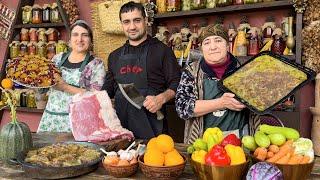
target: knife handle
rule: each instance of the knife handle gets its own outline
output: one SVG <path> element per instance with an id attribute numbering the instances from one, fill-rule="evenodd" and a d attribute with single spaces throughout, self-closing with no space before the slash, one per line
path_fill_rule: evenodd
<path id="1" fill-rule="evenodd" d="M 164 116 L 162 112 L 159 110 L 157 112 L 156 110 L 157 120 L 163 120 Z"/>

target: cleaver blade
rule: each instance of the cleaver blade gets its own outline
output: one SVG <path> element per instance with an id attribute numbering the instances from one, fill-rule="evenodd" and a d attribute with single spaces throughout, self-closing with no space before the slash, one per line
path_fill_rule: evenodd
<path id="1" fill-rule="evenodd" d="M 141 109 L 146 98 L 142 95 L 140 93 L 136 87 L 135 88 L 134 83 L 124 84 L 120 84 L 119 82 L 118 86 L 119 85 L 120 90 L 123 95 L 128 101 L 130 103 L 135 107 L 138 109 Z M 157 119 L 160 120 L 161 120 L 165 117 L 159 109 L 156 113 L 157 115 Z"/>

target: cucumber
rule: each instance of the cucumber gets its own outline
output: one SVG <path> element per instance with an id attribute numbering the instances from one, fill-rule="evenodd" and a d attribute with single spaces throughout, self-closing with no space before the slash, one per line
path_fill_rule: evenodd
<path id="1" fill-rule="evenodd" d="M 259 126 L 259 130 L 264 133 L 269 134 L 283 134 L 286 138 L 287 140 L 291 140 L 291 139 L 295 141 L 296 140 L 300 137 L 300 135 L 298 131 L 292 128 L 284 127 L 272 126 L 264 124 Z"/>
<path id="2" fill-rule="evenodd" d="M 263 147 L 265 148 L 269 147 L 270 143 L 270 140 L 268 136 L 262 132 L 261 131 L 257 131 L 254 136 L 255 141 L 256 143 L 259 147 Z"/>

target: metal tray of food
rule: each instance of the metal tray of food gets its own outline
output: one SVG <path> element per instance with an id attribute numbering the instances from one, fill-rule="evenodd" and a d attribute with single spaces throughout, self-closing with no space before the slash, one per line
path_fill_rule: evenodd
<path id="1" fill-rule="evenodd" d="M 71 142 L 66 142 L 48 145 L 41 148 L 47 148 L 46 150 L 42 150 L 42 153 L 35 159 L 43 164 L 33 163 L 29 162 L 26 158 L 30 157 L 28 158 L 34 159 L 35 155 L 29 154 L 39 150 L 38 148 L 31 150 L 27 153 L 26 152 L 22 152 L 18 155 L 17 159 L 11 159 L 11 163 L 20 164 L 25 171 L 26 177 L 30 178 L 45 179 L 54 179 L 67 178 L 74 177 L 89 173 L 89 172 L 93 171 L 98 168 L 99 162 L 101 162 L 103 155 L 100 151 L 100 148 L 104 148 L 101 146 L 96 144 L 85 142 L 81 142 L 69 141 Z M 64 154 L 64 151 L 54 151 L 54 148 L 64 145 L 76 145 L 77 147 L 70 146 L 70 154 L 77 150 L 77 153 L 82 153 L 78 150 L 78 145 L 82 146 L 88 150 L 88 153 L 84 152 L 81 154 L 82 158 L 93 158 L 90 161 L 79 164 L 79 160 L 76 161 L 69 158 L 71 158 L 68 154 Z M 66 166 L 53 166 L 44 163 L 49 162 L 46 156 L 53 156 L 53 153 L 60 153 L 55 162 L 65 161 L 68 163 L 75 163 L 74 165 L 70 164 Z M 99 154 L 96 156 L 92 156 L 92 150 L 96 151 Z"/>
<path id="2" fill-rule="evenodd" d="M 225 75 L 218 83 L 219 88 L 225 92 L 230 92 L 235 94 L 235 98 L 247 106 L 249 109 L 258 114 L 263 114 L 269 112 L 277 105 L 285 100 L 297 90 L 315 78 L 316 73 L 312 70 L 294 62 L 282 56 L 269 52 L 264 51 L 253 57 L 233 71 Z"/>
<path id="3" fill-rule="evenodd" d="M 49 60 L 45 58 L 34 55 L 28 55 L 21 57 L 17 57 L 9 61 L 6 65 L 6 73 L 8 78 L 12 79 L 15 83 L 28 88 L 49 88 L 56 85 L 57 81 L 54 76 L 57 72 L 57 74 L 61 74 L 60 70 L 56 67 L 54 63 Z"/>

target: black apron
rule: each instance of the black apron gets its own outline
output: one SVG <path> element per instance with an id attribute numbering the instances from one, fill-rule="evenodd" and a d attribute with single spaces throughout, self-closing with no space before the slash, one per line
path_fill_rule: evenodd
<path id="1" fill-rule="evenodd" d="M 132 131 L 135 137 L 141 139 L 149 139 L 158 135 L 162 133 L 163 125 L 164 121 L 160 121 L 156 119 L 156 113 L 151 113 L 143 107 L 140 109 L 138 109 L 128 102 L 122 94 L 118 87 L 115 94 L 115 108 L 118 116 L 121 122 L 122 126 Z M 125 54 L 126 51 L 128 51 L 129 45 L 127 44 L 122 47 L 120 56 L 116 63 L 114 71 L 114 77 L 117 83 L 125 84 L 133 82 L 143 96 L 152 95 L 156 95 L 160 93 L 148 87 L 147 76 L 147 66 L 146 64 L 148 51 L 149 47 L 149 43 L 143 47 L 143 51 L 138 54 Z"/>
<path id="2" fill-rule="evenodd" d="M 239 130 L 239 133 L 241 137 L 242 135 L 242 131 L 245 124 L 245 118 L 246 120 L 245 112 L 243 111 L 234 111 L 227 109 L 225 110 L 218 111 L 210 113 L 209 113 L 204 116 L 204 129 L 206 129 L 210 127 L 218 127 L 223 131 Z M 216 78 L 212 78 L 208 77 L 205 73 L 204 78 L 203 84 L 204 94 L 204 99 L 207 100 L 214 99 L 218 98 L 222 96 L 224 92 L 219 89 L 217 85 L 218 81 Z"/>

